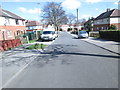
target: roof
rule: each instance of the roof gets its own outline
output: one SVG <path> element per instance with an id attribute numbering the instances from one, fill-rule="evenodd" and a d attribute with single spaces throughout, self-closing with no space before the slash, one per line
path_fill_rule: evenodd
<path id="1" fill-rule="evenodd" d="M 94 19 L 97 20 L 106 18 L 115 17 L 120 17 L 120 10 L 116 9 L 112 9 L 114 10 L 110 10 L 105 12 L 101 14 L 97 17 Z"/>
<path id="2" fill-rule="evenodd" d="M 21 17 L 9 11 L 2 9 L 1 8 L 0 13 L 1 11 L 0 16 L 12 18 L 17 19 L 24 20 L 26 20 Z"/>
<path id="3" fill-rule="evenodd" d="M 26 26 L 37 26 L 41 24 L 37 21 L 28 21 L 26 24 Z"/>

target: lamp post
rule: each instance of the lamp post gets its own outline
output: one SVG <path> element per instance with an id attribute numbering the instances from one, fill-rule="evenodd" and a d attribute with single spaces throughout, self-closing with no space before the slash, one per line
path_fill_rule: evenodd
<path id="1" fill-rule="evenodd" d="M 79 36 L 79 32 L 78 23 L 78 7 L 77 10 L 77 25 L 76 25 L 78 30 L 78 34 Z"/>
<path id="2" fill-rule="evenodd" d="M 40 21 L 39 18 L 40 14 L 39 9 L 40 11 L 39 7 L 40 3 L 37 3 L 38 7 L 38 26 L 37 30 L 39 30 L 40 28 L 40 24 L 39 26 Z M 36 30 L 36 38 L 39 39 L 38 36 L 38 34 Z"/>

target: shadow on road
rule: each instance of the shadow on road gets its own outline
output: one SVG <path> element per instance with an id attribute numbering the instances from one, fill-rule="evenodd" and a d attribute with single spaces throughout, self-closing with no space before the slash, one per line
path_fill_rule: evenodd
<path id="1" fill-rule="evenodd" d="M 50 46 L 50 48 L 46 50 L 43 51 L 45 52 L 43 52 L 33 60 L 36 62 L 32 65 L 38 68 L 43 67 L 47 64 L 50 64 L 54 66 L 56 61 L 58 61 L 62 64 L 64 64 L 68 65 L 72 64 L 72 59 L 68 58 L 70 59 L 67 58 L 70 57 L 73 55 L 76 56 L 74 55 L 80 56 L 78 55 L 82 56 L 87 57 L 85 56 L 96 57 L 101 57 L 108 58 L 119 59 L 120 57 L 120 56 L 106 55 L 92 54 L 93 53 L 74 52 L 67 51 L 65 47 L 70 48 L 68 47 L 74 48 L 72 47 L 76 47 L 76 45 L 54 45 Z"/>
<path id="2" fill-rule="evenodd" d="M 67 64 L 67 65 L 71 64 L 71 61 L 73 60 L 68 60 L 68 56 L 69 57 L 73 55 L 76 56 L 74 55 L 80 56 L 78 55 L 82 56 L 87 57 L 85 56 L 96 57 L 101 57 L 108 58 L 119 59 L 120 57 L 120 56 L 106 55 L 101 55 L 103 54 L 99 55 L 100 54 L 87 53 L 80 51 L 82 52 L 75 52 L 71 50 L 70 52 L 69 49 L 74 48 L 78 47 L 76 46 L 78 45 L 70 45 L 58 44 L 54 44 L 56 45 L 52 45 L 42 52 L 38 50 L 26 50 L 22 51 L 22 50 L 18 50 L 19 52 L 21 51 L 22 54 L 23 52 L 23 56 L 14 56 L 12 57 L 14 60 L 7 62 L 2 62 L 4 63 L 3 65 L 7 67 L 14 65 L 20 66 L 24 63 L 25 64 L 29 63 L 30 59 L 34 59 L 31 57 L 35 57 L 34 60 L 36 62 L 37 66 L 42 67 L 46 64 L 53 62 L 59 59 L 62 65 L 63 64 Z M 30 53 L 32 54 L 28 56 L 27 55 L 26 57 L 24 53 Z M 37 54 L 36 56 L 32 55 L 33 54 Z"/>

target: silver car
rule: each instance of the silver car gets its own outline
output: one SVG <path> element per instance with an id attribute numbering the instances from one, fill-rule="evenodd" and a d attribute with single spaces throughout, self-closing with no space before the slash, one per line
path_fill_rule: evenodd
<path id="1" fill-rule="evenodd" d="M 78 37 L 79 38 L 88 38 L 89 36 L 87 32 L 85 31 L 80 31 Z"/>

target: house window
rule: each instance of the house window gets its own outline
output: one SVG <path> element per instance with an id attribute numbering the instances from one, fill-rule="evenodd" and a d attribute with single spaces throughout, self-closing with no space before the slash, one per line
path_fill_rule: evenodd
<path id="1" fill-rule="evenodd" d="M 7 17 L 5 17 L 5 21 L 4 25 L 9 25 L 10 23 L 9 18 Z"/>
<path id="2" fill-rule="evenodd" d="M 8 30 L 7 34 L 8 32 L 8 37 L 11 37 L 12 36 L 12 32 L 13 31 L 9 30 Z"/>
<path id="3" fill-rule="evenodd" d="M 22 21 L 23 26 L 24 25 L 24 21 Z"/>
<path id="4" fill-rule="evenodd" d="M 104 30 L 104 27 L 100 28 L 103 30 Z"/>
<path id="5" fill-rule="evenodd" d="M 99 27 L 97 27 L 97 30 L 99 30 Z"/>
<path id="6" fill-rule="evenodd" d="M 16 18 L 15 23 L 16 21 L 16 25 L 19 25 L 19 22 Z"/>
<path id="7" fill-rule="evenodd" d="M 17 33 L 17 35 L 20 35 L 20 30 L 18 30 Z"/>

